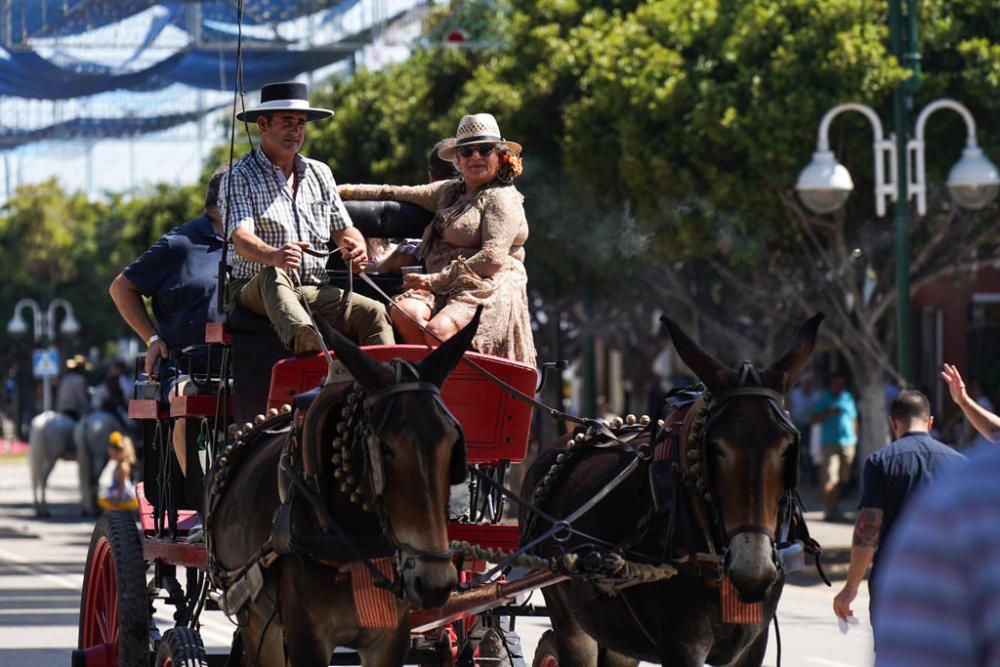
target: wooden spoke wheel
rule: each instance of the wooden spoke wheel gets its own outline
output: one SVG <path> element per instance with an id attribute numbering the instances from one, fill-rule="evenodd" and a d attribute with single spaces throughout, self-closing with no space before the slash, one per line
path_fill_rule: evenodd
<path id="1" fill-rule="evenodd" d="M 165 633 L 159 647 L 155 663 L 156 667 L 205 667 L 207 663 L 206 655 L 202 639 L 196 630 L 186 627 L 175 627 Z"/>
<path id="2" fill-rule="evenodd" d="M 81 598 L 78 650 L 73 652 L 73 666 L 144 667 L 149 663 L 149 604 L 146 591 L 146 566 L 143 556 L 141 537 L 132 514 L 124 512 L 110 512 L 101 516 L 95 527 L 89 548 Z"/>
<path id="3" fill-rule="evenodd" d="M 556 643 L 554 631 L 548 629 L 540 639 L 537 645 L 532 664 L 532 667 L 559 667 L 558 649 Z"/>

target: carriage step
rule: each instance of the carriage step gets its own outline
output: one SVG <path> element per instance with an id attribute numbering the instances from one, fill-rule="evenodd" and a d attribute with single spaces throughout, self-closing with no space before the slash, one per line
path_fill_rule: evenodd
<path id="1" fill-rule="evenodd" d="M 129 418 L 137 420 L 163 420 L 168 419 L 169 415 L 168 411 L 162 407 L 158 401 L 154 399 L 134 399 L 129 401 L 128 412 Z"/>
<path id="2" fill-rule="evenodd" d="M 223 322 L 210 322 L 206 324 L 205 338 L 205 342 L 209 344 L 213 344 L 232 345 L 232 336 Z"/>

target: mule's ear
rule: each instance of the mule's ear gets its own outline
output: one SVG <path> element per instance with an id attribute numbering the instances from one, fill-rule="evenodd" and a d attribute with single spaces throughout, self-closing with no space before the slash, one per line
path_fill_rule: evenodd
<path id="1" fill-rule="evenodd" d="M 338 331 L 331 327 L 325 328 L 324 333 L 330 347 L 335 353 L 337 358 L 345 365 L 357 382 L 361 384 L 366 393 L 370 394 L 380 390 L 392 383 L 393 379 L 392 370 L 386 365 L 367 354 L 356 344 Z"/>
<path id="2" fill-rule="evenodd" d="M 820 323 L 824 318 L 823 313 L 818 313 L 804 323 L 797 332 L 795 341 L 790 349 L 770 367 L 762 373 L 762 380 L 766 386 L 780 393 L 785 394 L 792 388 L 809 359 L 814 349 Z"/>
<path id="3" fill-rule="evenodd" d="M 665 316 L 661 316 L 661 322 L 667 327 L 676 350 L 681 358 L 692 372 L 707 386 L 710 391 L 717 393 L 730 385 L 735 379 L 735 373 L 729 368 L 701 349 L 695 342 L 691 340 L 675 322 Z"/>
<path id="4" fill-rule="evenodd" d="M 440 387 L 471 344 L 477 330 L 483 306 L 478 306 L 475 314 L 469 324 L 430 353 L 419 365 L 419 370 L 421 378 Z"/>

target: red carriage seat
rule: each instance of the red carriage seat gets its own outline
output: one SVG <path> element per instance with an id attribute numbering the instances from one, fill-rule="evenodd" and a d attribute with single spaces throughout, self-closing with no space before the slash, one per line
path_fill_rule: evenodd
<path id="1" fill-rule="evenodd" d="M 447 406 L 463 426 L 469 463 L 495 463 L 501 460 L 520 462 L 525 458 L 530 433 L 531 405 L 514 397 L 467 364 L 460 362 L 447 379 L 442 389 L 442 396 Z M 317 386 L 327 373 L 327 365 L 321 354 L 310 357 L 291 358 L 278 361 L 273 368 L 267 408 L 278 408 L 291 401 L 292 397 Z M 469 351 L 467 357 L 497 377 L 529 396 L 534 396 L 539 374 L 534 366 Z M 363 347 L 367 353 L 384 362 L 397 358 L 415 362 L 424 358 L 429 352 L 425 346 L 409 345 L 389 345 Z"/>

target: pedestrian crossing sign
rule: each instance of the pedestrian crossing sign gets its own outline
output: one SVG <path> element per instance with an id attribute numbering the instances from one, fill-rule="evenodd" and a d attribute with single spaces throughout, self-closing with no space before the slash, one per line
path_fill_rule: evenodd
<path id="1" fill-rule="evenodd" d="M 59 354 L 57 350 L 51 349 L 38 349 L 33 351 L 33 375 L 37 378 L 50 378 L 59 376 Z"/>

